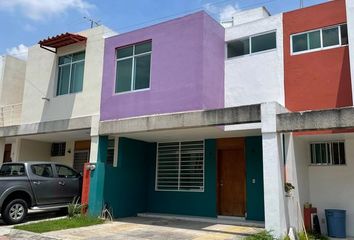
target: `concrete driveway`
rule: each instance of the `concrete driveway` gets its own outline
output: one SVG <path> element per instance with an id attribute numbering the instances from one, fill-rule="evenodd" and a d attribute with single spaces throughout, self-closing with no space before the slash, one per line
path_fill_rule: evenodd
<path id="1" fill-rule="evenodd" d="M 132 218 L 126 218 L 116 221 L 100 225 L 81 228 L 56 231 L 40 235 L 35 235 L 20 233 L 9 235 L 7 239 L 49 239 L 92 240 L 100 239 L 115 240 L 186 240 L 221 240 L 242 239 L 244 236 L 264 230 L 262 228 L 248 227 L 220 224 L 207 223 L 191 221 L 166 219 L 145 217 L 134 217 Z"/>

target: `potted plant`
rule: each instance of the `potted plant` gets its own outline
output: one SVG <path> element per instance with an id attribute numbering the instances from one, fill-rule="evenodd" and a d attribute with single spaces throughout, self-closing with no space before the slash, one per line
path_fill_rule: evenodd
<path id="1" fill-rule="evenodd" d="M 286 195 L 286 197 L 291 197 L 291 194 L 292 190 L 296 189 L 295 188 L 291 183 L 287 182 L 286 182 L 284 186 Z"/>

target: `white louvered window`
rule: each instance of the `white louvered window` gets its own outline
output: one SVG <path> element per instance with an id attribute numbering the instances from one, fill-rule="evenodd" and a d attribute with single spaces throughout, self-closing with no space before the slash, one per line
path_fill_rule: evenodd
<path id="1" fill-rule="evenodd" d="M 345 152 L 345 146 L 344 141 L 331 141 L 329 142 L 324 142 L 312 143 L 310 144 L 311 156 L 311 165 L 345 165 L 346 163 Z"/>
<path id="2" fill-rule="evenodd" d="M 169 191 L 204 191 L 204 141 L 189 141 L 187 142 L 181 142 L 159 143 L 157 151 L 156 178 L 156 190 Z"/>

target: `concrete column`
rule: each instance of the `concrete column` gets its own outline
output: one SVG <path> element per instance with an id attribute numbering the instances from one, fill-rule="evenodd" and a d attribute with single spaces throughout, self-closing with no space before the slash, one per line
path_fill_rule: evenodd
<path id="1" fill-rule="evenodd" d="M 21 140 L 20 138 L 16 138 L 15 142 L 12 143 L 12 147 L 11 151 L 12 161 L 14 162 L 18 162 L 20 161 L 19 157 L 20 157 L 21 144 Z"/>
<path id="2" fill-rule="evenodd" d="M 0 164 L 2 164 L 4 159 L 3 160 L 5 148 L 5 138 L 0 138 Z"/>
<path id="3" fill-rule="evenodd" d="M 99 116 L 92 116 L 91 129 L 91 137 L 90 160 L 90 164 L 94 164 L 95 169 L 90 172 L 89 195 L 88 207 L 88 211 L 89 215 L 94 216 L 99 216 L 103 208 L 104 202 L 104 196 L 105 174 L 105 167 L 107 156 L 107 151 L 108 137 L 98 135 L 99 121 Z"/>
<path id="4" fill-rule="evenodd" d="M 280 106 L 276 103 L 266 103 L 261 105 L 262 125 L 262 136 L 263 158 L 264 189 L 265 220 L 265 225 L 266 229 L 272 231 L 277 236 L 283 236 L 287 234 L 288 227 L 288 223 L 285 198 L 284 185 L 284 162 L 282 156 L 281 136 L 276 131 L 276 114 L 281 111 Z"/>
<path id="5" fill-rule="evenodd" d="M 348 30 L 349 50 L 350 64 L 351 74 L 351 82 L 352 92 L 353 104 L 354 102 L 354 0 L 346 0 L 346 5 L 347 25 Z"/>
<path id="6" fill-rule="evenodd" d="M 95 136 L 91 138 L 91 150 L 90 163 L 95 164 L 95 169 L 91 171 L 90 175 L 90 179 L 89 200 L 88 209 L 89 215 L 94 216 L 99 216 L 103 208 L 104 202 L 104 196 L 105 174 L 105 167 L 107 156 L 107 151 L 108 137 L 102 136 Z"/>

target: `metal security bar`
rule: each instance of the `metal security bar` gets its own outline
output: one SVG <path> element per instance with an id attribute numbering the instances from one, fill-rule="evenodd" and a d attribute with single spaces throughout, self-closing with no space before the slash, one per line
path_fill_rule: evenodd
<path id="1" fill-rule="evenodd" d="M 345 153 L 345 148 L 344 141 L 333 141 L 329 142 L 320 142 L 312 143 L 310 144 L 311 156 L 311 164 L 314 165 L 344 165 L 346 164 Z"/>
<path id="2" fill-rule="evenodd" d="M 189 141 L 187 142 L 158 143 L 156 170 L 156 190 L 169 191 L 204 191 L 204 141 Z"/>

